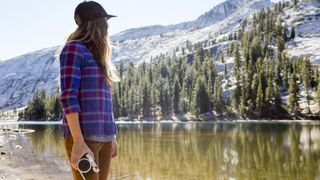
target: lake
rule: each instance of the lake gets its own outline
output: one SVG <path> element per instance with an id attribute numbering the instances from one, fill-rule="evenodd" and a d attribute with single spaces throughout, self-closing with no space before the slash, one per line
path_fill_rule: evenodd
<path id="1" fill-rule="evenodd" d="M 117 140 L 119 145 L 119 156 L 112 161 L 111 179 L 181 180 L 194 179 L 206 180 L 210 179 L 298 179 L 307 180 L 320 179 L 320 123 L 313 123 L 263 122 L 236 122 L 182 123 L 164 122 L 160 123 L 119 123 Z M 61 169 L 68 167 L 63 143 L 61 125 L 7 124 L 0 124 L 1 128 L 23 128 L 36 130 L 35 132 L 26 134 L 16 134 L 15 141 L 22 146 L 32 150 L 39 161 L 46 161 L 61 165 Z M 0 144 L 5 142 L 5 138 L 0 135 Z"/>

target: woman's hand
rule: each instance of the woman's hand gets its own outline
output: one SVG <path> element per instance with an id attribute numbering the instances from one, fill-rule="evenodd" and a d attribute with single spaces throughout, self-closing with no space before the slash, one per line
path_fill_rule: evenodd
<path id="1" fill-rule="evenodd" d="M 118 155 L 118 151 L 117 142 L 115 139 L 113 142 L 112 140 L 112 151 L 111 149 L 112 153 L 112 158 L 116 157 Z"/>
<path id="2" fill-rule="evenodd" d="M 79 140 L 81 141 L 75 141 L 73 144 L 71 155 L 71 166 L 75 169 L 77 170 L 77 164 L 83 155 L 87 154 L 87 153 L 91 155 L 94 160 L 94 154 L 87 145 L 84 140 Z"/>

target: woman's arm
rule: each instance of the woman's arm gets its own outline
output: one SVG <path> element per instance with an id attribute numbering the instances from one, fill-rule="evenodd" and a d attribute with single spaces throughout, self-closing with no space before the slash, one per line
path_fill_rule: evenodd
<path id="1" fill-rule="evenodd" d="M 79 142 L 84 141 L 80 126 L 79 121 L 79 113 L 69 113 L 71 114 L 67 114 L 66 116 L 71 133 L 74 142 Z"/>
<path id="2" fill-rule="evenodd" d="M 80 159 L 84 154 L 89 153 L 94 159 L 94 155 L 86 144 L 83 138 L 79 121 L 79 113 L 81 110 L 78 97 L 79 95 L 81 75 L 81 64 L 83 56 L 79 49 L 78 45 L 75 43 L 68 43 L 63 49 L 60 55 L 60 67 L 61 89 L 61 94 L 60 99 L 63 106 L 63 111 L 66 116 L 73 140 L 73 145 L 71 155 L 71 166 L 75 169 L 77 169 L 77 164 Z"/>
<path id="3" fill-rule="evenodd" d="M 70 160 L 71 166 L 75 169 L 77 169 L 77 164 L 81 157 L 85 154 L 89 153 L 93 158 L 94 160 L 94 154 L 89 148 L 85 142 L 82 134 L 79 122 L 79 113 L 71 113 L 66 115 L 68 123 L 74 143 L 73 144 L 71 155 L 71 162 Z"/>

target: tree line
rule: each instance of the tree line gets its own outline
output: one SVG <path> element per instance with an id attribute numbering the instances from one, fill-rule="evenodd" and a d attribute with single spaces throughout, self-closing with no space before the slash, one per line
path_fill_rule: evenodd
<path id="1" fill-rule="evenodd" d="M 132 63 L 125 65 L 121 62 L 118 66 L 121 82 L 113 85 L 113 93 L 114 113 L 116 117 L 127 116 L 131 117 L 142 116 L 146 117 L 155 116 L 163 116 L 182 113 L 200 114 L 210 112 L 214 112 L 219 115 L 234 115 L 265 118 L 271 117 L 296 116 L 300 114 L 302 110 L 299 106 L 300 91 L 304 90 L 307 94 L 308 113 L 310 113 L 309 104 L 310 100 L 318 98 L 319 103 L 320 92 L 319 83 L 319 71 L 313 68 L 308 57 L 289 58 L 285 50 L 285 43 L 295 39 L 295 27 L 289 28 L 281 17 L 284 7 L 290 6 L 288 2 L 280 2 L 271 8 L 263 9 L 253 15 L 252 20 L 246 19 L 241 22 L 239 32 L 228 35 L 221 40 L 230 42 L 225 53 L 222 49 L 217 53 L 212 52 L 211 46 L 218 40 L 214 39 L 209 42 L 196 43 L 186 42 L 186 48 L 177 49 L 182 55 L 169 57 L 162 55 L 153 59 L 154 61 L 148 64 L 144 62 L 137 66 Z M 226 62 L 226 58 L 233 58 L 233 66 Z M 317 90 L 318 96 L 312 97 L 310 92 Z"/>
<path id="2" fill-rule="evenodd" d="M 28 103 L 26 109 L 25 109 L 18 114 L 20 120 L 60 120 L 62 116 L 62 107 L 60 101 L 59 96 L 57 93 L 49 95 L 47 95 L 45 90 L 36 90 L 33 97 Z"/>
<path id="3" fill-rule="evenodd" d="M 160 55 L 156 57 L 149 63 L 143 62 L 137 65 L 132 63 L 126 64 L 122 62 L 116 64 L 121 81 L 112 85 L 113 98 L 113 108 L 115 117 L 126 117 L 133 118 L 141 116 L 146 117 L 154 117 L 190 113 L 196 115 L 207 113 L 219 116 L 233 116 L 261 118 L 278 118 L 299 116 L 302 110 L 299 106 L 299 101 L 302 96 L 300 91 L 306 92 L 307 113 L 311 113 L 309 106 L 311 100 L 315 100 L 320 108 L 320 79 L 319 70 L 311 65 L 309 58 L 305 56 L 290 58 L 285 50 L 285 42 L 294 41 L 296 34 L 294 27 L 289 28 L 281 17 L 284 8 L 289 7 L 289 2 L 279 2 L 271 8 L 263 9 L 253 15 L 253 19 L 246 19 L 241 22 L 239 31 L 231 33 L 218 40 L 210 36 L 208 41 L 197 43 L 186 41 L 186 47 L 176 48 L 173 56 Z M 62 113 L 58 95 L 46 96 L 44 91 L 37 91 L 25 110 L 19 116 L 26 119 L 48 119 L 61 117 Z M 227 49 L 220 48 L 216 49 L 222 41 L 228 42 Z"/>

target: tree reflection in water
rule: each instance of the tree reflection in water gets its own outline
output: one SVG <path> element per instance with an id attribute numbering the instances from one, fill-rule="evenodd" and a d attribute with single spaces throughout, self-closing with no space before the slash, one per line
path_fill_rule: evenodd
<path id="1" fill-rule="evenodd" d="M 315 179 L 320 177 L 320 125 L 314 124 L 288 123 L 158 123 L 154 124 L 148 123 L 146 124 L 118 124 L 118 134 L 117 138 L 120 150 L 119 155 L 112 163 L 111 175 L 112 179 L 122 178 L 127 179 L 225 179 L 233 178 L 238 179 Z M 58 158 L 65 157 L 65 153 L 62 139 L 60 126 L 33 126 L 27 127 L 24 124 L 24 128 L 36 129 L 35 133 L 28 134 L 37 154 L 52 153 L 52 158 Z"/>
<path id="2" fill-rule="evenodd" d="M 117 177 L 130 177 L 134 179 L 225 179 L 232 177 L 236 179 L 315 179 L 320 173 L 319 164 L 320 127 L 315 125 L 310 125 L 275 123 L 208 123 L 204 124 L 198 123 L 175 123 L 173 124 L 137 124 L 119 125 L 119 135 L 118 140 L 120 147 L 120 154 L 117 160 L 113 164 L 112 173 Z M 306 149 L 302 147 L 311 147 Z"/>

